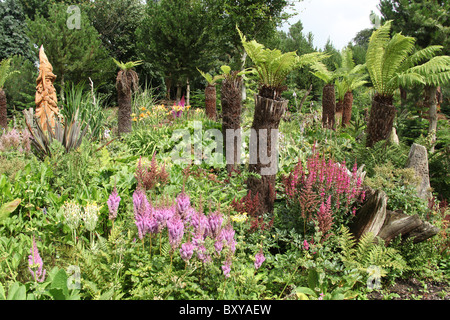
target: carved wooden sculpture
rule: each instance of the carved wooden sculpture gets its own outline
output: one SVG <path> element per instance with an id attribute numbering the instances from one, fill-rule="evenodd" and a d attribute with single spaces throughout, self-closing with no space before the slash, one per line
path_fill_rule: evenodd
<path id="1" fill-rule="evenodd" d="M 52 129 L 55 125 L 55 116 L 59 115 L 59 110 L 57 106 L 57 100 L 56 91 L 53 84 L 57 76 L 52 72 L 53 70 L 52 66 L 49 62 L 44 50 L 43 46 L 41 46 L 39 52 L 39 58 L 40 62 L 39 69 L 39 75 L 36 81 L 37 82 L 35 99 L 36 109 L 36 115 L 39 119 L 42 130 L 47 132 L 49 124 Z"/>

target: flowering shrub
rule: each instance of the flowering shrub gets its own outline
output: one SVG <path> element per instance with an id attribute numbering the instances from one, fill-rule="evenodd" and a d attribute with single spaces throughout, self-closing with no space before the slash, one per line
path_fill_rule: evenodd
<path id="1" fill-rule="evenodd" d="M 138 237 L 144 244 L 144 238 L 148 234 L 151 240 L 153 236 L 159 235 L 161 249 L 162 235 L 167 228 L 168 239 L 171 249 L 171 256 L 178 251 L 181 259 L 188 263 L 195 257 L 200 262 L 206 264 L 212 263 L 214 258 L 217 260 L 223 259 L 222 271 L 227 278 L 231 269 L 232 257 L 235 251 L 236 242 L 234 238 L 235 232 L 231 224 L 227 222 L 223 215 L 219 211 L 210 212 L 207 216 L 201 211 L 195 210 L 191 205 L 189 196 L 183 192 L 178 195 L 174 204 L 155 206 L 148 201 L 145 191 L 141 188 L 137 188 L 133 194 L 133 203 L 135 223 L 138 231 Z"/>
<path id="2" fill-rule="evenodd" d="M 3 131 L 3 133 L 0 137 L 0 151 L 7 151 L 12 150 L 22 152 L 30 152 L 31 148 L 31 135 L 28 130 L 24 130 L 19 132 L 14 128 L 9 131 L 10 132 Z"/>
<path id="3" fill-rule="evenodd" d="M 319 230 L 325 235 L 332 229 L 333 225 L 345 223 L 355 215 L 357 204 L 364 200 L 365 194 L 362 187 L 363 179 L 358 173 L 356 161 L 351 172 L 346 167 L 345 161 L 341 163 L 336 162 L 332 159 L 326 160 L 313 150 L 313 154 L 307 161 L 305 167 L 300 160 L 293 170 L 288 175 L 283 177 L 283 183 L 288 206 L 300 215 L 295 218 L 303 220 L 304 231 L 306 234 L 306 224 L 313 222 L 319 226 Z"/>

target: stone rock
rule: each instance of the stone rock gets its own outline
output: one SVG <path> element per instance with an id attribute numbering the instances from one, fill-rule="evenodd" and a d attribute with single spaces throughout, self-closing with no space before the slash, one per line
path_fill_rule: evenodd
<path id="1" fill-rule="evenodd" d="M 395 127 L 393 127 L 392 130 L 390 137 L 390 141 L 395 144 L 398 145 L 399 145 L 399 139 L 397 134 L 396 131 Z"/>
<path id="2" fill-rule="evenodd" d="M 427 151 L 425 147 L 421 145 L 414 143 L 411 147 L 406 165 L 407 168 L 413 168 L 420 182 L 417 188 L 418 196 L 425 200 L 432 196 L 430 183 L 429 176 L 429 172 Z"/>

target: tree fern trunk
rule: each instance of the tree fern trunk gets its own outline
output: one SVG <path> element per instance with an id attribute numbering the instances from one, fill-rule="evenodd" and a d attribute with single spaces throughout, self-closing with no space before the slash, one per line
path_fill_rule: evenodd
<path id="1" fill-rule="evenodd" d="M 367 130 L 366 147 L 372 147 L 375 143 L 379 141 L 388 139 L 392 131 L 393 124 L 396 114 L 396 109 L 393 105 L 393 98 L 379 95 L 375 95 L 372 101 L 372 106 L 368 123 Z"/>
<path id="2" fill-rule="evenodd" d="M 131 94 L 131 82 L 126 87 L 120 80 L 117 85 L 118 97 L 118 132 L 119 136 L 124 133 L 132 132 L 132 124 L 131 115 L 132 111 Z"/>
<path id="3" fill-rule="evenodd" d="M 437 87 L 433 86 L 425 86 L 425 96 L 427 99 L 427 101 L 425 101 L 425 107 L 426 105 L 429 109 L 428 114 L 429 112 L 429 127 L 428 132 L 431 136 L 432 141 L 433 145 L 436 141 L 437 119 Z M 431 151 L 435 151 L 433 146 Z"/>
<path id="4" fill-rule="evenodd" d="M 333 129 L 335 124 L 336 101 L 335 100 L 335 88 L 333 84 L 328 84 L 323 87 L 322 104 L 323 110 L 322 119 L 322 123 L 324 128 Z"/>
<path id="5" fill-rule="evenodd" d="M 242 77 L 238 77 L 234 79 L 224 79 L 222 83 L 221 92 L 222 116 L 222 132 L 224 139 L 225 153 L 227 161 L 227 171 L 230 172 L 234 169 L 236 169 L 240 161 L 241 134 L 240 130 L 242 94 Z M 228 131 L 228 135 L 233 138 L 233 142 L 227 139 L 227 129 Z M 230 133 L 234 133 L 231 136 Z"/>
<path id="6" fill-rule="evenodd" d="M 273 211 L 275 196 L 275 182 L 278 156 L 277 151 L 272 149 L 272 142 L 275 144 L 278 141 L 272 141 L 272 137 L 272 133 L 277 132 L 271 130 L 278 130 L 280 120 L 287 107 L 288 100 L 273 100 L 268 98 L 255 95 L 255 110 L 250 139 L 250 160 L 249 171 L 261 175 L 261 178 L 250 176 L 247 182 L 247 186 L 254 196 L 258 194 L 261 206 L 260 214 Z M 262 134 L 267 138 L 265 147 L 261 143 Z M 261 157 L 266 157 L 270 160 L 267 164 L 267 160 Z M 271 170 L 275 167 L 275 173 Z"/>
<path id="7" fill-rule="evenodd" d="M 208 85 L 205 89 L 205 96 L 206 116 L 210 119 L 216 121 L 217 117 L 216 104 L 216 89 L 215 85 Z"/>
<path id="8" fill-rule="evenodd" d="M 353 99 L 353 95 L 351 91 L 347 91 L 344 97 L 343 107 L 342 124 L 343 127 L 349 125 L 351 119 L 352 109 Z"/>
<path id="9" fill-rule="evenodd" d="M 8 125 L 7 116 L 7 103 L 5 91 L 2 89 L 0 89 L 0 128 L 5 128 L 6 131 L 7 127 L 7 123 Z"/>

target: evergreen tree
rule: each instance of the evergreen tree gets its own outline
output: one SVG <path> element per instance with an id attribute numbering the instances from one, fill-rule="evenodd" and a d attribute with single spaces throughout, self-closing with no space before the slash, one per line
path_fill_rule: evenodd
<path id="1" fill-rule="evenodd" d="M 80 9 L 80 28 L 69 28 L 67 21 L 73 13 L 67 13 L 68 5 L 60 4 L 54 4 L 49 11 L 48 19 L 41 15 L 37 15 L 34 20 L 26 19 L 29 27 L 28 35 L 33 44 L 37 47 L 44 46 L 47 55 L 53 67 L 54 72 L 57 76 L 62 100 L 64 99 L 63 94 L 65 81 L 69 80 L 74 83 L 87 82 L 89 77 L 96 83 L 101 83 L 108 75 L 113 73 L 113 61 L 109 59 L 108 52 L 103 46 L 98 33 L 90 23 L 86 13 Z"/>
<path id="2" fill-rule="evenodd" d="M 0 1 L 0 60 L 8 58 L 14 55 L 21 55 L 30 60 L 35 60 L 36 57 L 29 45 L 29 39 L 26 34 L 26 29 L 25 16 L 21 5 L 18 0 L 7 0 L 3 1 Z"/>

